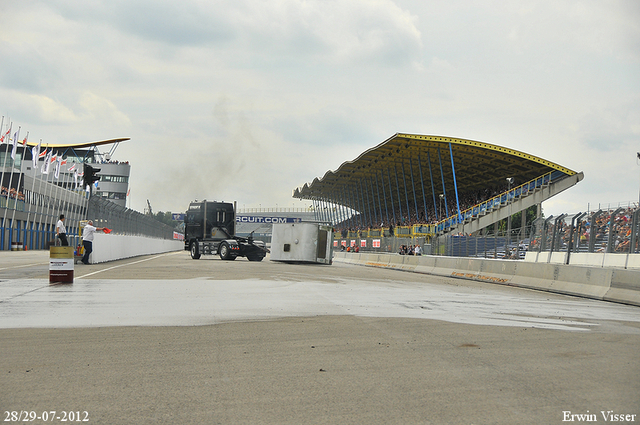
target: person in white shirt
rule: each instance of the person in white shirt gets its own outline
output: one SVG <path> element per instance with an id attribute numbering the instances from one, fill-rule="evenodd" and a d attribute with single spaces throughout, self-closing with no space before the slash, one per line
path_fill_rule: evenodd
<path id="1" fill-rule="evenodd" d="M 415 247 L 415 251 L 414 251 L 416 256 L 421 256 L 422 250 L 420 246 L 421 245 L 416 245 Z"/>
<path id="2" fill-rule="evenodd" d="M 69 246 L 68 241 L 66 235 L 66 228 L 64 223 L 65 219 L 65 218 L 64 214 L 61 214 L 58 221 L 56 225 L 56 228 L 57 238 L 59 238 L 61 242 L 61 246 Z"/>
<path id="3" fill-rule="evenodd" d="M 84 250 L 84 254 L 81 260 L 83 264 L 89 264 L 89 256 L 92 251 L 92 243 L 94 239 L 94 235 L 95 231 L 102 231 L 105 229 L 101 227 L 94 227 L 93 223 L 90 219 L 84 227 L 82 235 L 83 244 Z"/>

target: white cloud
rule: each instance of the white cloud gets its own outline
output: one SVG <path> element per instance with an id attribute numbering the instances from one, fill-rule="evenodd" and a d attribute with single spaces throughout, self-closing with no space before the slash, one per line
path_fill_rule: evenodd
<path id="1" fill-rule="evenodd" d="M 116 159 L 132 162 L 132 206 L 141 211 L 149 198 L 156 210 L 181 210 L 190 200 L 201 197 L 236 199 L 243 204 L 291 204 L 291 190 L 334 169 L 397 132 L 436 134 L 479 140 L 511 147 L 586 173 L 585 181 L 561 195 L 559 206 L 587 204 L 587 199 L 636 199 L 638 170 L 624 162 L 640 149 L 640 49 L 639 8 L 635 1 L 593 2 L 427 2 L 415 0 L 284 0 L 150 1 L 55 0 L 48 2 L 8 2 L 0 40 L 0 95 L 2 112 L 37 139 L 67 142 L 132 137 L 118 148 Z"/>

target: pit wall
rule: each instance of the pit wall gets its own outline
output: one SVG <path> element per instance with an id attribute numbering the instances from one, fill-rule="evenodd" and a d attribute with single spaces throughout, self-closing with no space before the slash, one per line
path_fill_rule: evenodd
<path id="1" fill-rule="evenodd" d="M 94 235 L 93 247 L 93 251 L 90 257 L 90 262 L 95 263 L 99 263 L 132 257 L 170 252 L 184 249 L 184 241 L 163 239 L 140 236 L 104 234 L 96 232 Z"/>
<path id="2" fill-rule="evenodd" d="M 640 306 L 640 270 L 610 268 L 505 260 L 434 256 L 405 256 L 396 254 L 335 252 L 334 261 L 366 266 L 388 268 L 446 277 L 454 277 L 565 294 Z"/>

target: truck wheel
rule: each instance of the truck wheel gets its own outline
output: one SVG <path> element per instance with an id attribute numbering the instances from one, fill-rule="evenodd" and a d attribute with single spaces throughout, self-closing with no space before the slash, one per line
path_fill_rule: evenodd
<path id="1" fill-rule="evenodd" d="M 262 261 L 264 257 L 260 255 L 250 255 L 246 258 L 250 261 L 254 261 L 258 262 Z"/>
<path id="2" fill-rule="evenodd" d="M 219 247 L 218 251 L 219 251 L 220 258 L 223 260 L 231 260 L 236 258 L 232 256 L 231 251 L 231 250 L 228 243 L 226 242 L 222 242 Z"/>
<path id="3" fill-rule="evenodd" d="M 199 249 L 199 245 L 197 241 L 192 241 L 194 242 L 191 242 L 190 250 L 191 258 L 195 260 L 199 259 L 201 256 Z"/>

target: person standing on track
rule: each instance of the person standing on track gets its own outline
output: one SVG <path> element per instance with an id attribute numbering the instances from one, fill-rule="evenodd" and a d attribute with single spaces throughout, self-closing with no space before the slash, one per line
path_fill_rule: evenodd
<path id="1" fill-rule="evenodd" d="M 82 235 L 83 244 L 84 250 L 84 254 L 81 260 L 83 264 L 89 264 L 89 256 L 92 251 L 92 244 L 94 239 L 94 235 L 95 231 L 104 231 L 105 228 L 101 227 L 95 228 L 92 221 L 90 219 L 84 227 Z"/>
<path id="2" fill-rule="evenodd" d="M 65 218 L 64 214 L 61 214 L 58 221 L 56 225 L 56 231 L 58 239 L 60 239 L 61 245 L 62 246 L 69 246 L 68 241 L 66 235 L 66 228 L 64 223 L 65 219 Z"/>

